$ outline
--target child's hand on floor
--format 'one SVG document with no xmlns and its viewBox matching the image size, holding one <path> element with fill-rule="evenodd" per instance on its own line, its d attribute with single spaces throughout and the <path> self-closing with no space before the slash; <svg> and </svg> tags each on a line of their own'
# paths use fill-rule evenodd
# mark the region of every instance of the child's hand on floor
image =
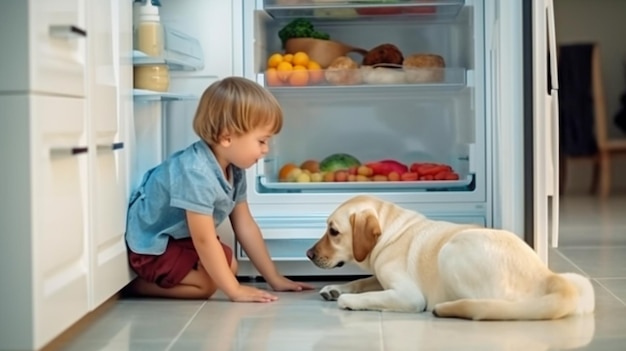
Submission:
<svg viewBox="0 0 626 351">
<path fill-rule="evenodd" d="M 273 295 L 266 291 L 252 287 L 243 285 L 240 285 L 236 291 L 229 297 L 231 301 L 238 302 L 271 302 L 275 301 L 279 298 Z"/>
<path fill-rule="evenodd" d="M 282 276 L 278 276 L 278 277 L 268 282 L 272 289 L 276 291 L 296 291 L 311 290 L 315 288 L 308 284 L 300 282 L 295 282 Z"/>
</svg>

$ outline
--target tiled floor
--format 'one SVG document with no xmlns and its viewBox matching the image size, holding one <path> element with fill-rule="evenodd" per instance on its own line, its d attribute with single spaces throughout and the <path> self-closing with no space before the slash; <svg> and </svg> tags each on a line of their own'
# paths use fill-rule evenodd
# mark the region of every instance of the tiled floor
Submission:
<svg viewBox="0 0 626 351">
<path fill-rule="evenodd" d="M 207 302 L 136 299 L 122 300 L 76 339 L 67 342 L 66 350 L 88 351 L 93 350 L 202 350 L 213 351 L 240 350 L 271 351 L 340 350 L 521 350 L 525 351 L 578 349 L 585 350 L 624 350 L 626 343 L 626 198 L 613 199 L 604 205 L 591 198 L 569 197 L 562 202 L 560 248 L 550 252 L 550 266 L 557 271 L 579 271 L 591 277 L 596 289 L 596 311 L 594 315 L 556 321 L 524 322 L 477 322 L 449 319 L 438 319 L 427 313 L 415 314 L 339 311 L 334 303 L 324 302 L 315 292 L 303 293 L 282 293 L 278 302 L 270 304 L 236 304 L 220 299 Z"/>
</svg>

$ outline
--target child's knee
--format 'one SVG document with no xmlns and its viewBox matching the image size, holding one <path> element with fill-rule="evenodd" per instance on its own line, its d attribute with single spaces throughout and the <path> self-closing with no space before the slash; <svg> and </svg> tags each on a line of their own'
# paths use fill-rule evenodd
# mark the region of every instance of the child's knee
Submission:
<svg viewBox="0 0 626 351">
<path fill-rule="evenodd" d="M 204 292 L 205 297 L 208 299 L 212 297 L 217 291 L 217 287 L 216 285 L 212 283 L 207 286 Z"/>
</svg>

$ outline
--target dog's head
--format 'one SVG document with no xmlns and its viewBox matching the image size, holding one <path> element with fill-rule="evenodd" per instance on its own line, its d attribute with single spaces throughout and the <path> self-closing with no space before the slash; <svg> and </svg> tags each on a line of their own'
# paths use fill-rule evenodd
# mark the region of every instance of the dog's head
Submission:
<svg viewBox="0 0 626 351">
<path fill-rule="evenodd" d="M 381 233 L 381 228 L 378 220 L 377 201 L 374 197 L 358 196 L 350 199 L 339 206 L 327 219 L 327 229 L 321 239 L 317 241 L 315 245 L 307 251 L 307 256 L 317 267 L 328 269 L 342 266 L 346 262 L 354 261 L 361 262 L 366 259 L 376 244 Z"/>
</svg>

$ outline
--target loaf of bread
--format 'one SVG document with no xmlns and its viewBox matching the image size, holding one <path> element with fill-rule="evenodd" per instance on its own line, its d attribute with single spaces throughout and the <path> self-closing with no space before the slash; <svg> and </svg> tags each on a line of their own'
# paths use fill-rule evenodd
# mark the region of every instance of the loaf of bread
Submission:
<svg viewBox="0 0 626 351">
<path fill-rule="evenodd" d="M 444 74 L 445 62 L 442 56 L 434 54 L 423 54 L 419 53 L 417 54 L 412 54 L 404 59 L 403 64 L 406 75 L 406 81 L 409 83 L 425 83 L 440 82 L 444 80 Z"/>
<path fill-rule="evenodd" d="M 326 68 L 325 73 L 325 77 L 328 82 L 335 85 L 353 85 L 362 83 L 361 73 L 358 64 L 348 56 L 339 56 L 332 61 L 329 67 Z"/>
</svg>

